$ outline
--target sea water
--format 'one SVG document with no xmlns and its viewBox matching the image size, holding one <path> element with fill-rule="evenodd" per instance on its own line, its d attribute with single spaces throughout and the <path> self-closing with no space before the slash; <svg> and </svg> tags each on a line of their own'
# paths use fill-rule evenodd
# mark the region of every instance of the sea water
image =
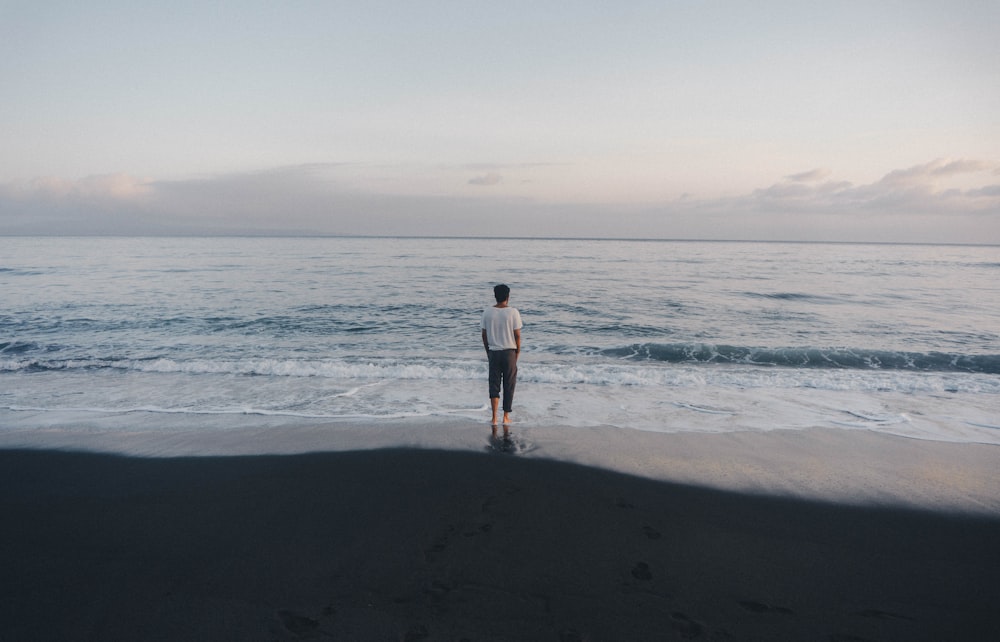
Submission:
<svg viewBox="0 0 1000 642">
<path fill-rule="evenodd" d="M 660 432 L 704 432 L 833 429 L 868 430 L 925 439 L 1000 444 L 1000 247 L 592 240 L 348 238 L 1 238 L 0 248 L 0 432 L 24 437 L 44 433 L 203 433 L 351 422 L 406 427 L 410 421 L 485 423 L 488 419 L 485 356 L 478 322 L 497 282 L 507 283 L 525 324 L 514 415 L 518 426 L 617 427 Z"/>
</svg>

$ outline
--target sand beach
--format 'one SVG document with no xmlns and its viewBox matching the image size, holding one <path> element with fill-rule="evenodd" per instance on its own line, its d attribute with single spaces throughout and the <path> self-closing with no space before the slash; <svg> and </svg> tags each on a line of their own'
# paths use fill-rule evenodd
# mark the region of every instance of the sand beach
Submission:
<svg viewBox="0 0 1000 642">
<path fill-rule="evenodd" d="M 860 432 L 835 431 L 670 435 L 608 430 L 575 431 L 570 439 L 556 428 L 515 431 L 515 453 L 488 452 L 486 426 L 423 427 L 420 446 L 355 448 L 306 453 L 221 456 L 225 443 L 209 456 L 143 456 L 6 445 L 0 453 L 0 509 L 4 513 L 0 567 L 0 638 L 14 640 L 985 640 L 1000 638 L 1000 512 L 995 471 L 1000 469 L 1000 447 L 926 442 Z M 339 438 L 371 427 L 339 426 Z"/>
</svg>

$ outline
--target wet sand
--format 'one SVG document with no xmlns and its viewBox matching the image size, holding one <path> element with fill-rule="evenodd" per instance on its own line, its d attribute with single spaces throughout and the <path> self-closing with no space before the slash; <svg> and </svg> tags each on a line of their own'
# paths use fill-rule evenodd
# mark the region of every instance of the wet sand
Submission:
<svg viewBox="0 0 1000 642">
<path fill-rule="evenodd" d="M 781 462 L 800 461 L 807 452 L 819 487 L 845 475 L 819 468 L 826 443 L 805 436 L 799 447 L 756 452 L 737 439 L 729 464 L 703 470 L 722 456 L 698 445 L 724 441 L 709 439 L 671 440 L 673 455 L 647 456 L 642 466 L 658 469 L 674 458 L 678 477 L 718 476 L 723 468 L 738 471 L 713 488 L 690 480 L 670 481 L 548 459 L 542 430 L 520 455 L 490 453 L 484 448 L 451 451 L 405 448 L 289 455 L 149 458 L 39 450 L 0 450 L 0 639 L 25 640 L 885 640 L 1000 639 L 1000 518 L 981 497 L 987 510 L 951 512 L 940 502 L 949 495 L 980 497 L 996 482 L 980 479 L 1000 448 L 895 442 L 903 454 L 861 454 L 856 473 L 868 469 L 867 457 L 888 462 L 854 486 L 875 489 L 879 478 L 892 481 L 890 495 L 874 492 L 858 505 L 830 500 L 807 488 L 801 493 L 773 493 Z M 932 498 L 925 510 L 877 499 L 901 495 L 907 479 L 918 495 Z M 908 460 L 911 450 L 927 453 L 921 465 L 894 474 L 891 459 Z M 963 473 L 977 482 L 951 481 L 964 456 L 973 462 Z M 619 448 L 646 450 L 644 435 Z M 917 486 L 933 487 L 936 476 L 945 479 L 930 496 Z M 852 456 L 831 450 L 829 465 Z M 754 475 L 765 481 L 740 491 Z"/>
</svg>

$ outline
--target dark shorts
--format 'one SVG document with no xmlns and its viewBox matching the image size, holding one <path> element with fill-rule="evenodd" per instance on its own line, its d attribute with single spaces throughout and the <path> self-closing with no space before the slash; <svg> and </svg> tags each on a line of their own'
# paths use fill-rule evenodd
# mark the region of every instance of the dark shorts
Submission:
<svg viewBox="0 0 1000 642">
<path fill-rule="evenodd" d="M 511 412 L 517 373 L 517 355 L 515 349 L 489 351 L 489 392 L 490 398 L 499 398 L 503 389 L 503 412 Z"/>
</svg>

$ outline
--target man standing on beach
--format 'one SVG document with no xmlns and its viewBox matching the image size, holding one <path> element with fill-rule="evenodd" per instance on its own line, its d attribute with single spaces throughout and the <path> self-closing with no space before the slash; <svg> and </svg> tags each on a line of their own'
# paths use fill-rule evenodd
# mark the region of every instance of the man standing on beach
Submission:
<svg viewBox="0 0 1000 642">
<path fill-rule="evenodd" d="M 505 283 L 494 286 L 496 305 L 484 309 L 481 323 L 483 344 L 488 354 L 489 366 L 489 393 L 492 411 L 492 430 L 495 437 L 497 432 L 497 417 L 501 388 L 503 389 L 503 420 L 505 437 L 509 432 L 510 415 L 517 373 L 517 362 L 521 346 L 521 334 L 522 322 L 518 309 L 508 306 L 510 289 Z"/>
</svg>

